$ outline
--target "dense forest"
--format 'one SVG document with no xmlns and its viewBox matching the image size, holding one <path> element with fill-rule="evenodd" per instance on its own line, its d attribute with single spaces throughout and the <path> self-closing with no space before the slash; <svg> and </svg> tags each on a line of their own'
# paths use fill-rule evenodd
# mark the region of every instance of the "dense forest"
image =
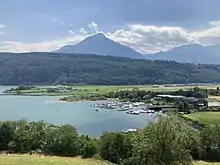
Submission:
<svg viewBox="0 0 220 165">
<path fill-rule="evenodd" d="M 117 85 L 140 84 L 152 84 L 175 83 L 180 83 L 219 82 L 220 78 L 220 65 L 207 65 L 185 64 L 181 64 L 176 62 L 141 60 L 137 60 L 126 58 L 113 57 L 109 56 L 85 55 L 66 54 L 54 53 L 23 53 L 19 54 L 1 53 L 0 64 L 0 84 L 5 85 L 36 85 L 67 84 L 71 85 L 75 84 L 106 85 Z"/>
<path fill-rule="evenodd" d="M 99 140 L 83 135 L 79 135 L 74 127 L 70 125 L 54 125 L 46 123 L 42 121 L 38 122 L 28 122 L 24 120 L 14 122 L 10 121 L 0 122 L 0 152 L 13 153 L 23 153 L 49 155 L 64 156 L 74 157 L 79 155 L 85 158 L 94 157 L 104 159 L 116 164 L 127 165 L 191 165 L 193 159 L 197 160 L 220 161 L 220 126 L 208 126 L 199 131 L 194 130 L 175 116 L 168 116 L 166 117 L 159 117 L 158 120 L 153 123 L 149 123 L 146 127 L 133 133 L 103 133 Z"/>
</svg>

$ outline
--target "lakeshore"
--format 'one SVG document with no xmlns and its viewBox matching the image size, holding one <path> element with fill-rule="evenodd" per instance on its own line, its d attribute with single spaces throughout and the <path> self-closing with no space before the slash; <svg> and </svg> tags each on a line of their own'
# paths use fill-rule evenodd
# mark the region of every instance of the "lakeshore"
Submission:
<svg viewBox="0 0 220 165">
<path fill-rule="evenodd" d="M 169 85 L 149 85 L 127 86 L 60 86 L 62 85 L 54 86 L 30 86 L 8 87 L 1 88 L 2 94 L 0 98 L 6 98 L 23 100 L 27 99 L 34 100 L 41 100 L 46 98 L 53 99 L 53 103 L 47 100 L 43 101 L 47 104 L 54 104 L 60 107 L 59 114 L 63 113 L 63 111 L 68 111 L 68 114 L 73 113 L 57 124 L 68 123 L 69 117 L 76 113 L 78 115 L 73 117 L 73 120 L 79 121 L 78 120 L 77 116 L 80 116 L 80 113 L 85 112 L 90 121 L 92 117 L 93 119 L 103 115 L 102 121 L 105 121 L 109 128 L 113 127 L 108 124 L 113 122 L 111 121 L 119 120 L 115 123 L 120 123 L 120 118 L 124 115 L 129 116 L 129 119 L 125 121 L 122 125 L 118 127 L 115 124 L 114 129 L 109 129 L 117 132 L 123 130 L 141 128 L 147 122 L 153 120 L 156 115 L 166 113 L 170 111 L 186 115 L 190 113 L 196 114 L 199 111 L 204 111 L 212 109 L 217 109 L 215 107 L 219 101 L 217 96 L 211 96 L 205 99 L 202 93 L 203 93 L 207 90 L 212 93 L 218 88 L 218 84 L 193 84 L 189 85 L 181 84 L 173 84 Z M 108 129 L 104 127 L 99 129 L 92 127 L 96 130 L 94 134 L 95 136 Z M 115 116 L 112 120 L 108 119 L 106 122 L 107 113 L 111 113 Z M 23 114 L 20 118 L 32 119 L 30 116 Z M 40 107 L 44 110 L 43 114 L 47 112 L 46 105 Z M 73 125 L 79 125 L 79 131 L 82 127 L 78 122 L 74 122 Z M 82 128 L 90 128 L 91 125 L 85 124 Z M 32 106 L 27 109 L 36 109 Z M 22 106 L 27 106 L 25 101 Z M 45 118 L 36 118 L 39 119 L 43 119 L 49 121 Z M 14 108 L 7 108 L 14 111 Z M 87 132 L 83 129 L 82 133 Z M 9 105 L 5 105 L 6 109 Z M 53 109 L 57 109 L 57 107 L 53 107 Z M 94 120 L 97 124 L 101 124 Z M 142 122 L 137 122 L 139 119 Z M 88 111 L 90 115 L 87 115 Z"/>
<path fill-rule="evenodd" d="M 11 95 L 1 95 L 0 98 L 1 109 L 0 112 L 1 113 L 0 120 L 3 121 L 9 120 L 13 121 L 23 119 L 30 121 L 36 121 L 43 120 L 49 123 L 56 124 L 69 124 L 74 125 L 80 134 L 86 134 L 93 137 L 99 137 L 102 133 L 106 131 L 113 132 L 119 132 L 124 129 L 133 128 L 141 128 L 147 123 L 154 119 L 149 115 L 143 115 L 133 116 L 125 113 L 112 110 L 104 109 L 100 112 L 96 113 L 95 108 L 90 106 L 96 102 L 84 101 L 72 102 L 68 102 L 58 101 L 61 96 L 33 96 Z M 7 89 L 12 88 L 9 86 L 0 86 L 1 93 Z"/>
</svg>

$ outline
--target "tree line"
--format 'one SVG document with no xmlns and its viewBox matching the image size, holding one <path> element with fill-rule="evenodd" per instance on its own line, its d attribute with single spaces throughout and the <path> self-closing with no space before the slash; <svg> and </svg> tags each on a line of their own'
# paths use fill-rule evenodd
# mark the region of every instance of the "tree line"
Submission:
<svg viewBox="0 0 220 165">
<path fill-rule="evenodd" d="M 207 83 L 219 82 L 220 76 L 220 65 L 206 65 L 182 64 L 172 61 L 162 61 L 140 60 L 125 58 L 106 56 L 74 54 L 52 53 L 23 53 L 17 54 L 5 53 L 1 53 L 0 64 L 0 85 L 50 85 L 54 84 L 73 85 L 78 84 L 82 85 L 86 84 L 93 85 L 127 85 L 150 84 L 177 84 L 198 83 L 202 82 Z"/>
<path fill-rule="evenodd" d="M 10 153 L 21 153 L 38 154 L 62 156 L 67 156 L 72 157 L 81 155 L 83 158 L 98 157 L 116 164 L 129 165 L 191 165 L 193 160 L 197 160 L 220 161 L 220 126 L 205 126 L 201 131 L 194 130 L 179 118 L 173 115 L 164 117 L 160 116 L 157 121 L 150 123 L 144 128 L 132 133 L 103 133 L 99 139 L 92 138 L 84 135 L 79 135 L 74 127 L 70 125 L 54 125 L 46 123 L 42 121 L 36 122 L 28 122 L 24 120 L 16 121 L 6 121 L 0 123 L 0 151 L 4 151 Z"/>
<path fill-rule="evenodd" d="M 197 87 L 195 87 L 195 88 L 187 90 L 183 90 L 181 89 L 177 91 L 165 92 L 159 91 L 161 92 L 148 91 L 144 90 L 140 90 L 137 88 L 135 88 L 131 90 L 126 90 L 112 91 L 106 94 L 105 97 L 108 98 L 118 98 L 123 101 L 137 102 L 141 102 L 152 103 L 157 105 L 164 104 L 164 105 L 169 104 L 173 105 L 178 108 L 180 112 L 190 113 L 190 110 L 195 109 L 200 110 L 204 110 L 204 108 L 207 108 L 208 103 L 206 99 L 208 96 L 208 91 L 210 90 L 201 89 Z M 162 94 L 166 95 L 181 96 L 185 96 L 185 98 L 158 98 L 157 96 Z"/>
</svg>

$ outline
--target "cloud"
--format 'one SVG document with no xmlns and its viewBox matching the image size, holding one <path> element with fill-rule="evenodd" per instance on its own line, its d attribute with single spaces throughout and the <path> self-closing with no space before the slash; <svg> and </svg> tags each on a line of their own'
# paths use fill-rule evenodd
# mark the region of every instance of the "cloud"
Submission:
<svg viewBox="0 0 220 165">
<path fill-rule="evenodd" d="M 195 37 L 199 38 L 199 42 L 202 44 L 208 45 L 213 44 L 220 44 L 220 20 L 216 20 L 218 21 L 210 21 L 209 23 L 209 27 L 205 28 L 192 32 L 191 31 L 191 35 L 195 36 Z"/>
<path fill-rule="evenodd" d="M 52 21 L 57 22 L 58 20 L 54 18 L 52 18 Z"/>
<path fill-rule="evenodd" d="M 69 30 L 67 31 L 71 34 L 75 34 L 76 33 L 71 30 Z"/>
<path fill-rule="evenodd" d="M 156 26 L 151 26 L 138 24 L 131 24 L 133 25 L 129 25 L 122 29 L 119 29 L 112 33 L 107 33 L 107 36 L 118 42 L 131 47 L 143 53 L 154 53 L 156 52 L 168 50 L 174 47 L 180 46 L 180 45 L 198 42 L 197 38 L 192 36 L 186 29 L 179 27 Z"/>
<path fill-rule="evenodd" d="M 91 23 L 87 25 L 91 28 L 96 28 L 98 26 L 95 22 L 91 22 Z"/>
<path fill-rule="evenodd" d="M 5 24 L 0 24 L 0 35 L 4 35 L 5 33 L 5 32 L 1 30 L 7 27 Z"/>
<path fill-rule="evenodd" d="M 56 18 L 51 18 L 52 21 L 62 26 L 66 25 L 65 24 L 63 21 Z"/>
<path fill-rule="evenodd" d="M 50 14 L 46 13 L 43 13 L 39 15 L 43 16 L 50 16 Z"/>
<path fill-rule="evenodd" d="M 81 27 L 80 32 L 84 34 L 88 34 L 88 33 L 83 27 L 82 29 Z"/>
<path fill-rule="evenodd" d="M 70 44 L 74 44 L 80 41 L 88 36 L 101 32 L 111 39 L 122 44 L 130 47 L 140 52 L 145 54 L 154 53 L 161 51 L 166 51 L 175 47 L 187 44 L 196 43 L 200 43 L 204 44 L 209 43 L 220 43 L 220 21 L 209 21 L 209 27 L 195 31 L 191 31 L 186 29 L 182 27 L 174 26 L 157 26 L 153 25 L 133 24 L 127 25 L 123 27 L 117 29 L 113 31 L 105 32 L 99 30 L 99 26 L 94 22 L 88 23 L 87 29 L 83 27 L 75 32 L 69 28 L 68 32 L 71 36 L 52 41 L 46 41 L 38 43 L 26 43 L 7 41 L 0 44 L 0 51 L 6 51 L 19 52 L 26 51 L 24 52 L 33 51 L 51 51 L 59 48 L 65 45 Z"/>
<path fill-rule="evenodd" d="M 84 39 L 87 36 L 79 35 L 75 35 L 71 37 L 67 37 L 59 40 L 40 42 L 41 43 L 26 43 L 10 41 L 1 42 L 0 45 L 0 52 L 12 52 L 16 53 L 23 52 L 47 52 L 59 49 L 61 47 L 70 44 L 75 44 Z"/>
<path fill-rule="evenodd" d="M 197 38 L 192 36 L 187 30 L 180 27 L 157 26 L 153 26 L 137 24 L 131 24 L 133 25 L 128 25 L 120 29 L 118 29 L 112 32 L 103 32 L 105 35 L 111 39 L 115 40 L 115 41 L 128 46 L 142 53 L 151 53 L 168 50 L 174 47 L 189 43 L 198 42 Z M 98 31 L 98 25 L 92 21 L 88 26 L 90 29 L 85 31 L 85 28 L 81 28 L 78 33 L 75 34 L 71 29 L 67 31 L 71 34 L 71 36 L 63 39 L 52 41 L 47 41 L 39 43 L 35 43 L 29 44 L 30 43 L 10 42 L 6 42 L 0 46 L 5 49 L 11 47 L 13 51 L 49 51 L 57 49 L 65 45 L 69 44 L 73 44 L 80 41 L 89 35 L 92 35 L 98 32 L 102 32 L 103 31 Z"/>
<path fill-rule="evenodd" d="M 0 28 L 5 28 L 8 27 L 4 24 L 0 24 Z"/>
<path fill-rule="evenodd" d="M 98 26 L 95 22 L 92 21 L 92 22 L 88 24 L 88 27 L 93 31 L 96 33 L 100 32 L 99 31 Z"/>
<path fill-rule="evenodd" d="M 65 25 L 65 23 L 64 22 L 60 22 L 60 25 Z"/>
<path fill-rule="evenodd" d="M 209 27 L 205 29 L 199 30 L 195 32 L 192 33 L 193 35 L 199 37 L 199 38 L 210 37 L 220 37 L 220 21 L 213 21 L 209 22 L 210 27 Z"/>
</svg>

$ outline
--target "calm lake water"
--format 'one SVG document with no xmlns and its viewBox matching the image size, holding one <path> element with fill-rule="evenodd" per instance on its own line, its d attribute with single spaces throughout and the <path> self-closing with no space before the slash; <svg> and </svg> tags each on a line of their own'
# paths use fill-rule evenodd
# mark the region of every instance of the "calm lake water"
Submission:
<svg viewBox="0 0 220 165">
<path fill-rule="evenodd" d="M 43 120 L 50 123 L 55 124 L 70 124 L 77 128 L 78 132 L 82 134 L 89 134 L 87 135 L 98 137 L 102 132 L 107 131 L 113 132 L 120 131 L 127 128 L 140 128 L 147 124 L 151 120 L 156 116 L 152 114 L 146 114 L 135 116 L 126 114 L 125 112 L 119 112 L 115 110 L 103 110 L 99 112 L 94 111 L 95 109 L 89 106 L 92 102 L 82 102 L 70 103 L 58 102 L 59 97 L 49 96 L 8 96 L 2 95 L 0 98 L 0 121 L 11 120 L 15 120 L 26 119 L 29 121 L 36 121 Z M 0 93 L 6 89 L 12 88 L 10 87 L 0 86 Z"/>
</svg>

